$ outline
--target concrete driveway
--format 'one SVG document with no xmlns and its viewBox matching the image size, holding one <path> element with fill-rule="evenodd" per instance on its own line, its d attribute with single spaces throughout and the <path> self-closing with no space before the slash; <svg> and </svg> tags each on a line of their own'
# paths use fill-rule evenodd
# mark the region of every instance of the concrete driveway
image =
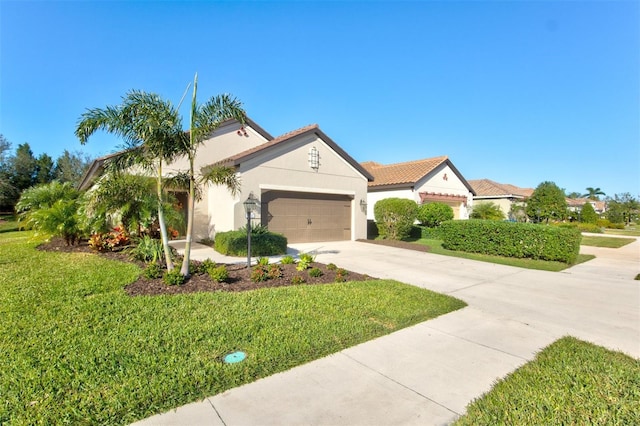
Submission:
<svg viewBox="0 0 640 426">
<path fill-rule="evenodd" d="M 357 242 L 292 245 L 291 253 L 314 252 L 318 261 L 381 278 L 390 278 L 454 296 L 466 301 L 470 305 L 463 309 L 345 350 L 282 373 L 277 374 L 142 421 L 141 425 L 413 425 L 437 425 L 450 423 L 463 413 L 467 404 L 490 389 L 494 382 L 533 358 L 538 351 L 564 335 L 571 335 L 640 358 L 640 282 L 633 279 L 640 271 L 640 241 L 618 249 L 582 248 L 582 252 L 596 254 L 596 259 L 559 273 L 528 270 Z"/>
</svg>

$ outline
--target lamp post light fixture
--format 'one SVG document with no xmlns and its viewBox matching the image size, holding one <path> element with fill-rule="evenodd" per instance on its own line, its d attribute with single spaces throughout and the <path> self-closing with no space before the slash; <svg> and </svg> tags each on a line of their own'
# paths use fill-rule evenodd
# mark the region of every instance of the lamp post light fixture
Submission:
<svg viewBox="0 0 640 426">
<path fill-rule="evenodd" d="M 251 216 L 253 211 L 257 210 L 259 201 L 254 195 L 251 191 L 248 197 L 243 203 L 246 215 L 247 221 L 247 268 L 251 268 Z"/>
</svg>

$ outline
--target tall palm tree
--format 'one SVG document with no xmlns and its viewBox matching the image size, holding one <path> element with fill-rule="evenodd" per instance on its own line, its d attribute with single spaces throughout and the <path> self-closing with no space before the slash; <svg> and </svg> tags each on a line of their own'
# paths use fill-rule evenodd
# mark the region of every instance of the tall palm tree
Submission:
<svg viewBox="0 0 640 426">
<path fill-rule="evenodd" d="M 119 169 L 136 166 L 155 172 L 156 180 L 158 218 L 167 269 L 173 270 L 163 208 L 162 167 L 164 163 L 172 161 L 179 154 L 184 136 L 180 117 L 176 108 L 156 94 L 133 90 L 127 93 L 123 98 L 122 104 L 103 108 L 89 109 L 82 115 L 75 132 L 81 143 L 85 144 L 90 136 L 99 129 L 116 135 L 124 140 L 126 150 L 112 162 Z"/>
<path fill-rule="evenodd" d="M 587 187 L 586 190 L 588 192 L 583 195 L 582 196 L 587 198 L 591 200 L 599 200 L 599 196 L 602 196 L 607 195 L 599 188 Z"/>
<path fill-rule="evenodd" d="M 226 94 L 211 97 L 206 103 L 201 105 L 197 105 L 197 72 L 194 78 L 194 83 L 190 119 L 189 139 L 185 138 L 182 153 L 186 155 L 189 161 L 189 188 L 187 222 L 186 240 L 183 263 L 181 269 L 181 275 L 189 276 L 189 264 L 193 230 L 194 214 L 194 208 L 196 196 L 196 188 L 200 182 L 208 182 L 225 185 L 235 195 L 239 188 L 239 182 L 236 177 L 234 169 L 213 167 L 198 180 L 195 174 L 194 164 L 198 148 L 222 123 L 230 119 L 234 119 L 244 125 L 247 117 L 240 101 Z"/>
</svg>

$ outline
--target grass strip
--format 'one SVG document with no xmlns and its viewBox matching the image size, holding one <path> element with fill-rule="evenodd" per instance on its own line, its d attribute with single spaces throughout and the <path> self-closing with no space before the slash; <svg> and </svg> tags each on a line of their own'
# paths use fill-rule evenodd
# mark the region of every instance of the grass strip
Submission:
<svg viewBox="0 0 640 426">
<path fill-rule="evenodd" d="M 172 296 L 128 297 L 122 289 L 140 274 L 139 268 L 131 264 L 107 260 L 95 255 L 41 252 L 35 249 L 36 242 L 30 240 L 31 232 L 0 233 L 0 336 L 0 424 L 125 424 L 288 369 L 371 339 L 463 307 L 465 303 L 454 298 L 390 280 L 276 288 L 240 293 L 206 293 Z M 223 364 L 222 356 L 236 350 L 246 351 L 248 358 L 239 364 Z"/>
<path fill-rule="evenodd" d="M 590 246 L 608 248 L 620 248 L 637 240 L 634 238 L 604 237 L 589 236 L 583 235 L 583 236 L 581 241 L 581 245 L 585 245 Z"/>
<path fill-rule="evenodd" d="M 535 359 L 496 383 L 491 391 L 471 403 L 467 408 L 467 413 L 456 422 L 455 426 L 500 424 L 565 425 L 593 424 L 622 425 L 638 424 L 640 420 L 640 361 L 622 353 L 613 351 L 570 337 L 565 337 L 550 345 L 538 354 Z"/>
</svg>

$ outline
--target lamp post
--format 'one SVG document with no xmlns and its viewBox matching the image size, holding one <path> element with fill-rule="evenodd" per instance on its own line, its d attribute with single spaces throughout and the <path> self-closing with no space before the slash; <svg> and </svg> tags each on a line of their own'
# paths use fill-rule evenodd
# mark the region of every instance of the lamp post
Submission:
<svg viewBox="0 0 640 426">
<path fill-rule="evenodd" d="M 259 201 L 251 191 L 248 197 L 243 203 L 246 215 L 247 221 L 247 268 L 251 268 L 251 215 L 253 211 L 257 208 Z"/>
</svg>

